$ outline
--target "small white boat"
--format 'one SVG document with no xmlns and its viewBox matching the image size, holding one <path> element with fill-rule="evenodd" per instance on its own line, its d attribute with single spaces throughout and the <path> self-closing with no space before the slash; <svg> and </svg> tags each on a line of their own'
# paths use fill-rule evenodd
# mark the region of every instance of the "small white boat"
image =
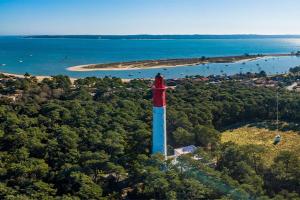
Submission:
<svg viewBox="0 0 300 200">
<path fill-rule="evenodd" d="M 24 62 L 22 61 L 24 60 L 19 60 L 20 63 Z"/>
<path fill-rule="evenodd" d="M 6 64 L 1 64 L 2 66 L 6 66 Z"/>
<path fill-rule="evenodd" d="M 32 57 L 34 55 L 31 54 L 28 56 Z"/>
</svg>

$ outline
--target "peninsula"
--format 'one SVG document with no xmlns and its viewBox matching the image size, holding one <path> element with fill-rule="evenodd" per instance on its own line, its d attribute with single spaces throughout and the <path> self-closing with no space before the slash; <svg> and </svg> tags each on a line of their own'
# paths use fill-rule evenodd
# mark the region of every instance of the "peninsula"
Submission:
<svg viewBox="0 0 300 200">
<path fill-rule="evenodd" d="M 262 55 L 264 54 L 250 55 L 247 54 L 243 55 L 235 56 L 215 57 L 211 57 L 189 58 L 170 59 L 152 60 L 144 60 L 138 61 L 118 62 L 108 63 L 94 64 L 80 65 L 67 68 L 67 70 L 72 71 L 87 71 L 110 70 L 136 70 L 140 69 L 161 68 L 173 67 L 184 66 L 194 66 L 202 64 L 217 63 L 224 63 L 245 62 L 266 57 L 292 56 L 300 55 L 298 51 L 297 53 L 279 54 L 270 54 Z"/>
</svg>

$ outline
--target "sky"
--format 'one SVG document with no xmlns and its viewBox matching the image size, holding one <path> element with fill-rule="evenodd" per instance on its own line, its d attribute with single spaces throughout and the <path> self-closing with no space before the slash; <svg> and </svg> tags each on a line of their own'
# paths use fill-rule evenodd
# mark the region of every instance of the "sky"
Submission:
<svg viewBox="0 0 300 200">
<path fill-rule="evenodd" d="M 184 0 L 0 0 L 0 35 L 40 35 L 47 34 L 52 35 L 75 34 L 111 34 L 115 35 L 124 34 L 300 34 L 300 0 Z"/>
</svg>

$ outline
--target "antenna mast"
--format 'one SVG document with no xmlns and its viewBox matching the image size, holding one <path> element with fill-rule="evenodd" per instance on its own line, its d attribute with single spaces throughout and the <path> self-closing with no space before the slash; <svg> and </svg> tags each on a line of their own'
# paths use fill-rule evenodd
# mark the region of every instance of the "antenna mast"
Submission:
<svg viewBox="0 0 300 200">
<path fill-rule="evenodd" d="M 277 81 L 276 88 L 276 131 L 278 135 L 279 120 L 279 94 L 278 90 L 279 92 L 279 86 L 278 84 L 279 80 L 278 73 L 277 71 L 277 75 L 276 77 Z"/>
<path fill-rule="evenodd" d="M 276 112 L 277 116 L 276 120 L 277 132 L 278 134 L 278 127 L 279 123 L 278 125 L 279 121 L 279 110 L 278 95 L 278 88 L 277 86 L 276 97 L 276 105 L 277 103 L 276 108 Z"/>
</svg>

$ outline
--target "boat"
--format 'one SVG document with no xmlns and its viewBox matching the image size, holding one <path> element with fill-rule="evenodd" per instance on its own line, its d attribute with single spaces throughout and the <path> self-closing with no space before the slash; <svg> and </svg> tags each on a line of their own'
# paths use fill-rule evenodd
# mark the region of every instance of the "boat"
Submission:
<svg viewBox="0 0 300 200">
<path fill-rule="evenodd" d="M 6 66 L 6 64 L 1 64 L 2 66 Z"/>
<path fill-rule="evenodd" d="M 22 61 L 24 60 L 19 60 L 20 63 L 24 62 Z"/>
</svg>

